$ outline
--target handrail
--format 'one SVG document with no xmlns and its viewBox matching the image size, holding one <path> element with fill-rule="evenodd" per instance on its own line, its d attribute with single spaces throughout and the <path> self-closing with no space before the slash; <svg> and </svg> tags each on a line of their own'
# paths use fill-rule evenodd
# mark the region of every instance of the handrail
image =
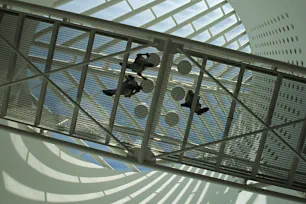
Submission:
<svg viewBox="0 0 306 204">
<path fill-rule="evenodd" d="M 41 13 L 44 15 L 49 15 L 63 18 L 72 20 L 83 23 L 86 25 L 90 25 L 96 28 L 99 28 L 113 32 L 124 34 L 144 39 L 158 39 L 163 40 L 171 38 L 172 42 L 182 44 L 186 47 L 190 48 L 195 51 L 205 54 L 214 55 L 228 59 L 234 59 L 241 62 L 257 63 L 262 64 L 275 68 L 279 71 L 299 75 L 306 76 L 306 69 L 303 67 L 263 57 L 237 51 L 226 48 L 216 46 L 180 37 L 158 32 L 145 29 L 122 24 L 101 19 L 95 18 L 90 16 L 86 16 L 70 12 L 55 9 L 29 3 L 18 1 L 4 0 L 0 0 L 1 4 L 12 6 L 14 11 L 14 7 L 22 8 L 34 13 Z"/>
</svg>

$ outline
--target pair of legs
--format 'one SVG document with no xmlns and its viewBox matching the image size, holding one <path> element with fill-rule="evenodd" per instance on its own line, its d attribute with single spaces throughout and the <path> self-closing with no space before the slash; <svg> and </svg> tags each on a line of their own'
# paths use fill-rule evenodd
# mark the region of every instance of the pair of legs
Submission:
<svg viewBox="0 0 306 204">
<path fill-rule="evenodd" d="M 200 115 L 210 110 L 209 109 L 208 107 L 202 108 L 201 109 L 201 104 L 198 103 L 196 106 L 195 113 L 198 113 L 196 114 Z M 187 107 L 191 109 L 191 104 L 188 103 L 184 103 L 180 105 L 183 107 Z"/>
<path fill-rule="evenodd" d="M 128 63 L 126 68 L 128 69 L 131 69 L 132 71 L 138 73 L 136 74 L 145 80 L 147 80 L 147 78 L 142 75 L 142 73 L 146 68 L 147 67 L 153 67 L 155 66 L 151 63 L 140 64 L 133 62 L 135 63 L 129 64 Z M 121 65 L 122 67 L 122 63 L 118 63 Z"/>
</svg>

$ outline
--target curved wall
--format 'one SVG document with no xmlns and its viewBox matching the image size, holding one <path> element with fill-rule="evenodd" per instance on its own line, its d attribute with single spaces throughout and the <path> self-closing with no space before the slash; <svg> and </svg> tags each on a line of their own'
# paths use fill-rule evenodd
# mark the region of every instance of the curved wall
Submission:
<svg viewBox="0 0 306 204">
<path fill-rule="evenodd" d="M 249 0 L 245 1 L 229 0 L 231 4 L 239 14 L 249 36 L 251 49 L 253 54 L 258 55 L 301 66 L 306 66 L 305 60 L 306 54 L 306 40 L 305 36 L 306 26 L 305 22 L 306 16 L 305 10 L 306 6 L 306 1 L 296 0 L 289 1 L 285 0 Z M 271 123 L 273 125 L 280 124 L 305 117 L 306 113 L 305 107 L 306 101 L 306 85 L 287 80 L 283 80 L 275 107 Z M 294 166 L 291 161 L 295 155 L 279 141 L 273 134 L 269 134 L 265 146 L 261 160 L 263 164 L 275 165 L 284 169 L 279 172 L 279 178 L 286 182 L 290 183 L 289 178 L 292 173 L 291 171 Z M 253 83 L 251 98 L 253 99 L 252 104 L 252 108 L 255 113 L 265 121 L 274 89 L 276 77 L 267 77 L 258 73 L 253 73 L 252 85 Z M 305 151 L 306 144 L 302 139 L 304 133 L 301 133 L 303 124 L 299 124 L 282 128 L 277 130 L 278 134 L 294 148 L 295 148 L 304 156 L 306 156 L 305 152 L 298 150 L 300 144 Z M 306 181 L 306 177 L 300 174 L 296 173 L 293 181 L 305 186 Z M 306 168 L 303 162 L 298 163 L 297 171 L 301 172 L 305 172 Z M 254 142 L 257 147 L 259 140 Z"/>
<path fill-rule="evenodd" d="M 123 172 L 107 169 L 76 158 L 63 147 L 4 131 L 0 129 L 0 173 L 0 203 L 21 203 L 25 204 L 52 203 L 76 203 L 80 204 L 117 203 L 127 203 L 131 204 L 142 203 L 191 203 L 218 204 L 223 203 L 231 204 L 235 203 L 240 204 L 254 204 L 277 203 L 281 204 L 294 203 L 283 200 L 245 192 L 239 192 L 239 190 L 170 174 L 164 172 L 156 171 L 145 173 Z M 189 167 L 184 165 L 180 168 L 185 170 L 229 180 L 233 180 L 233 178 L 220 174 L 211 172 L 201 169 Z M 5 124 L 10 123 L 11 126 L 28 131 L 30 129 L 24 126 L 1 120 L 0 123 Z M 276 189 L 272 189 L 284 192 L 286 190 Z"/>
<path fill-rule="evenodd" d="M 297 65 L 306 66 L 305 55 L 306 57 L 306 37 L 305 39 L 306 26 L 305 22 L 306 16 L 305 10 L 306 6 L 306 1 L 296 0 L 289 1 L 287 0 L 248 0 L 246 1 L 230 0 L 229 1 L 240 17 L 246 29 L 246 31 L 249 37 L 251 49 L 253 54 L 291 63 Z"/>
</svg>

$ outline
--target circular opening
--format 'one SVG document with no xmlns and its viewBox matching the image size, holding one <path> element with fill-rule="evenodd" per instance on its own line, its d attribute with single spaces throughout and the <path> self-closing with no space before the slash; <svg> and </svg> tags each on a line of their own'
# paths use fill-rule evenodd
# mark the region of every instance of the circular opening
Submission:
<svg viewBox="0 0 306 204">
<path fill-rule="evenodd" d="M 170 111 L 166 114 L 165 118 L 165 122 L 171 127 L 172 127 L 178 124 L 179 121 L 179 117 L 176 111 Z"/>
<path fill-rule="evenodd" d="M 279 16 L 277 17 L 278 21 L 280 21 L 280 17 Z"/>
<path fill-rule="evenodd" d="M 288 25 L 287 24 L 287 29 L 289 32 L 290 29 Z"/>
<path fill-rule="evenodd" d="M 148 115 L 148 111 L 149 109 L 147 104 L 142 102 L 142 103 L 139 104 L 135 107 L 134 112 L 135 116 L 140 119 L 144 118 Z"/>
<path fill-rule="evenodd" d="M 150 79 L 146 80 L 142 80 L 140 85 L 141 85 L 143 89 L 141 90 L 145 93 L 149 93 L 153 91 L 154 87 L 154 82 Z"/>
<path fill-rule="evenodd" d="M 282 19 L 284 19 L 284 15 L 283 14 L 281 15 Z"/>
<path fill-rule="evenodd" d="M 294 42 L 293 36 L 292 38 L 291 36 L 291 41 Z"/>
<path fill-rule="evenodd" d="M 298 41 L 298 37 L 296 35 L 296 41 Z"/>
<path fill-rule="evenodd" d="M 159 65 L 160 63 L 160 59 L 159 55 L 155 53 L 152 53 L 149 55 L 148 62 L 153 64 L 154 66 L 155 67 Z"/>
<path fill-rule="evenodd" d="M 294 25 L 292 24 L 291 23 L 291 28 L 294 29 Z"/>
<path fill-rule="evenodd" d="M 177 101 L 184 99 L 185 95 L 185 89 L 182 87 L 177 86 L 179 87 L 174 87 L 171 91 L 171 95 L 174 100 Z"/>
<path fill-rule="evenodd" d="M 192 69 L 191 63 L 188 61 L 184 60 L 180 62 L 179 63 L 177 66 L 178 71 L 182 74 L 188 74 Z"/>
<path fill-rule="evenodd" d="M 285 13 L 286 17 L 289 18 L 289 17 L 288 13 Z"/>
</svg>

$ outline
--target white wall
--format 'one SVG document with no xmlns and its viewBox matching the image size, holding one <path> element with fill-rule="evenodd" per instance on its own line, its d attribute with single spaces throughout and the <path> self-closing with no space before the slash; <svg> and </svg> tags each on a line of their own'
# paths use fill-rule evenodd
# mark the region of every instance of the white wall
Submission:
<svg viewBox="0 0 306 204">
<path fill-rule="evenodd" d="M 305 22 L 306 16 L 305 10 L 306 6 L 306 1 L 300 0 L 247 0 L 243 1 L 237 0 L 229 0 L 229 1 L 240 17 L 244 25 L 249 36 L 251 49 L 253 54 L 282 61 L 301 66 L 306 66 L 305 56 L 306 58 L 306 37 L 305 39 L 306 26 Z M 306 85 L 287 80 L 283 80 L 272 120 L 273 125 L 284 123 L 292 120 L 296 120 L 304 117 L 306 113 L 305 107 L 306 99 Z M 269 135 L 263 152 L 262 163 L 285 168 L 287 171 L 269 172 L 273 175 L 278 177 L 286 182 L 290 171 L 294 154 L 281 142 L 273 135 Z M 265 120 L 274 88 L 276 77 L 268 77 L 262 74 L 253 73 L 252 88 L 252 94 L 249 98 L 253 98 L 253 109 L 258 116 Z M 295 148 L 299 145 L 300 134 L 302 127 L 302 123 L 292 126 L 276 130 L 282 138 Z M 293 179 L 302 186 L 306 184 L 306 176 L 299 174 Z M 300 161 L 298 167 L 298 172 L 305 172 L 306 168 L 304 163 Z"/>
<path fill-rule="evenodd" d="M 245 27 L 250 40 L 250 45 L 253 53 L 258 55 L 283 61 L 306 66 L 305 55 L 306 57 L 306 37 L 305 39 L 306 26 L 305 22 L 306 16 L 305 10 L 306 6 L 306 1 L 300 0 L 243 0 L 229 0 L 229 1 L 240 17 Z"/>
<path fill-rule="evenodd" d="M 204 182 L 160 172 L 142 173 L 126 173 L 105 169 L 100 167 L 75 158 L 63 151 L 57 146 L 37 140 L 32 139 L 0 130 L 0 173 L 0 203 L 60 203 L 114 203 L 140 203 L 147 199 L 152 198 L 146 203 L 203 203 L 218 204 L 222 203 L 253 204 L 278 203 L 280 204 L 291 203 L 287 201 L 245 192 L 241 192 L 238 196 L 238 190 Z M 231 180 L 232 178 L 222 175 L 194 168 L 190 168 L 185 166 L 184 169 L 225 179 Z M 25 127 L 11 123 L 9 124 L 22 129 L 30 130 Z M 1 124 L 7 124 L 7 121 L 1 121 Z"/>
</svg>

